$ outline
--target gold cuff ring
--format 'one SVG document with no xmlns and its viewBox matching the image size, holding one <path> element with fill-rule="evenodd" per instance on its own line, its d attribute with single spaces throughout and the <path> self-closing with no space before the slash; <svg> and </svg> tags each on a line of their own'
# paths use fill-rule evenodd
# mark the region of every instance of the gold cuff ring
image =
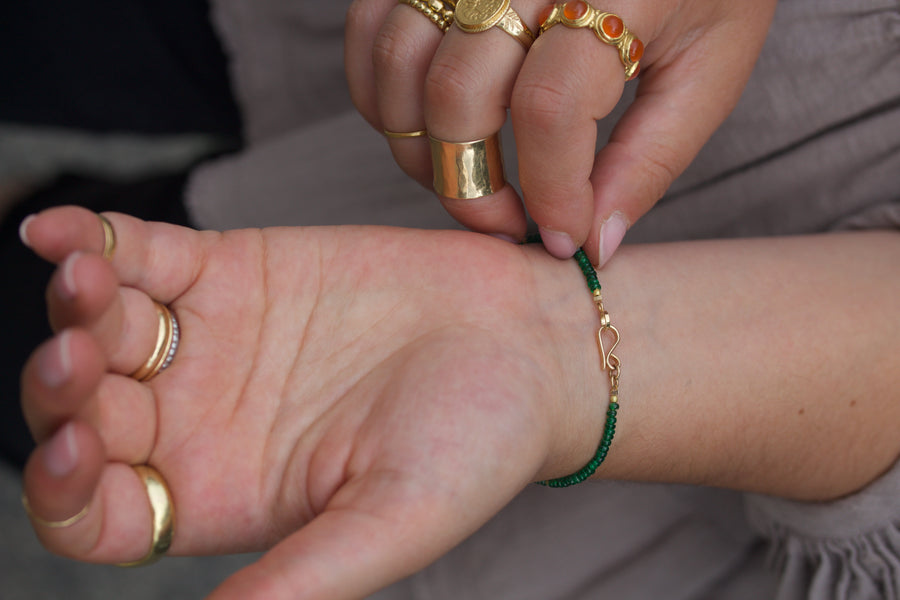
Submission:
<svg viewBox="0 0 900 600">
<path fill-rule="evenodd" d="M 429 136 L 434 174 L 434 190 L 442 196 L 458 199 L 475 199 L 495 193 L 505 185 L 505 179 L 500 136 L 498 132 L 484 139 L 459 143 L 448 142 Z"/>
</svg>

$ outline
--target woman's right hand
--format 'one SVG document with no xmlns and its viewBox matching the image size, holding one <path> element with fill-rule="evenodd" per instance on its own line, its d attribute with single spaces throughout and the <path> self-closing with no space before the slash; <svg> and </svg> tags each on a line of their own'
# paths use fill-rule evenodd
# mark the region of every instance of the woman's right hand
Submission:
<svg viewBox="0 0 900 600">
<path fill-rule="evenodd" d="M 540 228 L 548 252 L 567 259 L 582 245 L 593 264 L 604 264 L 616 249 L 627 228 L 655 204 L 733 108 L 744 87 L 764 41 L 776 0 L 609 0 L 592 3 L 599 10 L 613 12 L 645 44 L 636 99 L 619 122 L 608 144 L 596 154 L 596 121 L 607 117 L 621 97 L 626 78 L 617 48 L 602 43 L 592 32 L 556 25 L 540 36 L 527 52 L 517 40 L 495 26 L 481 33 L 468 33 L 453 25 L 444 33 L 414 7 L 392 0 L 354 0 L 347 18 L 345 62 L 352 96 L 361 113 L 376 129 L 403 132 L 426 129 L 433 137 L 450 142 L 479 140 L 499 131 L 510 111 L 516 139 L 522 200 L 509 184 L 483 199 L 439 198 L 455 219 L 473 230 L 523 239 L 526 227 L 525 208 Z M 431 188 L 432 170 L 427 139 L 389 139 L 398 166 L 425 186 Z M 511 0 L 511 5 L 534 34 L 538 33 L 540 12 L 552 3 L 547 0 Z"/>
<path fill-rule="evenodd" d="M 228 579 L 213 598 L 359 598 L 428 564 L 478 528 L 529 482 L 574 472 L 592 454 L 603 407 L 590 397 L 578 413 L 562 372 L 575 367 L 596 372 L 596 355 L 566 358 L 560 348 L 558 326 L 536 309 L 527 250 L 464 232 L 431 233 L 377 229 L 289 229 L 201 232 L 109 213 L 119 243 L 111 262 L 100 256 L 104 238 L 97 216 L 77 207 L 48 210 L 23 224 L 23 238 L 37 253 L 59 265 L 46 293 L 55 336 L 34 352 L 23 372 L 23 407 L 38 447 L 25 470 L 25 492 L 35 516 L 61 522 L 88 506 L 86 517 L 67 527 L 53 528 L 33 522 L 41 541 L 53 552 L 86 561 L 114 564 L 144 556 L 151 533 L 146 491 L 130 465 L 151 464 L 167 481 L 174 498 L 176 527 L 172 554 L 193 555 L 270 549 L 260 561 Z M 156 342 L 157 320 L 151 298 L 171 306 L 180 323 L 182 338 L 171 366 L 145 384 L 128 376 L 146 360 Z M 565 453 L 554 453 L 551 441 L 580 439 Z M 576 266 L 558 270 L 579 286 Z M 589 294 L 582 295 L 585 317 L 594 318 Z"/>
</svg>

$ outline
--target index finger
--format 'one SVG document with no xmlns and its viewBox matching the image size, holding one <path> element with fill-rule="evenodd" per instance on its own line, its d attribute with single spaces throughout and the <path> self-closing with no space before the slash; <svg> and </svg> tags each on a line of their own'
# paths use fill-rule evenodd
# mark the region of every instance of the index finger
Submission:
<svg viewBox="0 0 900 600">
<path fill-rule="evenodd" d="M 597 137 L 596 122 L 610 113 L 621 96 L 626 78 L 617 47 L 603 43 L 589 26 L 573 28 L 559 22 L 540 35 L 522 67 L 513 92 L 511 114 L 519 152 L 520 179 L 525 205 L 539 227 L 547 250 L 559 258 L 569 258 L 587 238 L 593 220 L 594 202 L 591 180 Z M 585 3 L 567 2 L 565 9 L 568 16 L 584 20 L 602 14 Z"/>
</svg>

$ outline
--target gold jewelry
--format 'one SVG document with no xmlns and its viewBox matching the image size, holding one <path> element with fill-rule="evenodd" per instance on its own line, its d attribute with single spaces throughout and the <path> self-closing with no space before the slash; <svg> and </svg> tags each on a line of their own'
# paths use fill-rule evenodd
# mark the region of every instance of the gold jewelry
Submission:
<svg viewBox="0 0 900 600">
<path fill-rule="evenodd" d="M 505 179 L 499 131 L 486 138 L 470 142 L 455 143 L 443 141 L 429 136 L 434 174 L 434 188 L 437 193 L 446 197 L 460 199 L 475 199 L 495 193 L 505 185 Z"/>
<path fill-rule="evenodd" d="M 146 464 L 132 467 L 145 486 L 150 504 L 152 516 L 152 530 L 151 541 L 148 553 L 143 557 L 136 561 L 118 564 L 121 567 L 133 567 L 147 565 L 155 562 L 167 552 L 171 545 L 174 535 L 174 507 L 171 493 L 162 475 L 155 469 Z"/>
<path fill-rule="evenodd" d="M 620 59 L 624 67 L 627 81 L 636 77 L 640 69 L 639 63 L 644 51 L 644 45 L 631 31 L 626 28 L 622 19 L 613 13 L 599 11 L 582 0 L 571 0 L 565 3 L 559 3 L 546 7 L 539 16 L 540 27 L 539 35 L 544 33 L 553 26 L 560 23 L 570 28 L 589 27 L 601 41 L 618 49 Z"/>
<path fill-rule="evenodd" d="M 24 509 L 32 521 L 45 527 L 58 529 L 70 527 L 83 519 L 89 513 L 89 504 L 84 507 L 76 514 L 66 519 L 58 521 L 53 521 L 44 519 L 35 514 L 31 507 L 28 499 L 23 491 L 21 499 Z"/>
<path fill-rule="evenodd" d="M 462 30 L 468 33 L 476 33 L 485 31 L 495 26 L 517 39 L 527 51 L 536 38 L 518 14 L 510 5 L 510 0 L 458 0 L 455 15 L 455 23 Z"/>
<path fill-rule="evenodd" d="M 419 11 L 427 17 L 444 33 L 449 29 L 453 21 L 456 0 L 398 0 L 402 4 L 406 4 L 414 8 Z"/>
<path fill-rule="evenodd" d="M 117 245 L 115 232 L 113 226 L 107 218 L 98 214 L 103 232 L 104 240 L 104 246 L 102 252 L 102 257 L 108 260 L 112 260 Z"/>
<path fill-rule="evenodd" d="M 159 302 L 153 301 L 158 317 L 158 333 L 155 348 L 143 366 L 132 373 L 131 377 L 141 382 L 148 381 L 170 365 L 180 341 L 180 328 L 174 313 L 167 307 Z"/>
<path fill-rule="evenodd" d="M 383 133 L 387 138 L 392 139 L 406 139 L 410 138 L 423 137 L 428 135 L 427 130 L 420 130 L 408 132 L 396 132 L 385 129 L 384 128 Z"/>
</svg>

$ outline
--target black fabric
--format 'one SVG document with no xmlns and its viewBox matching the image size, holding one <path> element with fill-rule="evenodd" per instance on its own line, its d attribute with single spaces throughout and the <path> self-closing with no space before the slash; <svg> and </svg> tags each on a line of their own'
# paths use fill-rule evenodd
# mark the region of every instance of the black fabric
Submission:
<svg viewBox="0 0 900 600">
<path fill-rule="evenodd" d="M 124 212 L 145 219 L 190 225 L 182 199 L 187 173 L 177 173 L 131 183 L 115 183 L 67 175 L 19 203 L 0 225 L 0 281 L 5 282 L 0 297 L 0 312 L 3 316 L 3 330 L 0 350 L 0 457 L 20 469 L 33 448 L 33 444 L 21 413 L 19 395 L 19 374 L 30 352 L 52 334 L 47 324 L 44 290 L 54 267 L 39 258 L 21 243 L 18 233 L 19 224 L 28 215 L 50 207 L 65 204 L 76 204 L 98 211 L 113 211 Z"/>
<path fill-rule="evenodd" d="M 0 120 L 22 124 L 56 126 L 101 132 L 122 131 L 150 134 L 207 133 L 240 136 L 240 116 L 230 88 L 226 58 L 209 20 L 209 8 L 207 0 L 9 0 L 0 3 Z"/>
</svg>

